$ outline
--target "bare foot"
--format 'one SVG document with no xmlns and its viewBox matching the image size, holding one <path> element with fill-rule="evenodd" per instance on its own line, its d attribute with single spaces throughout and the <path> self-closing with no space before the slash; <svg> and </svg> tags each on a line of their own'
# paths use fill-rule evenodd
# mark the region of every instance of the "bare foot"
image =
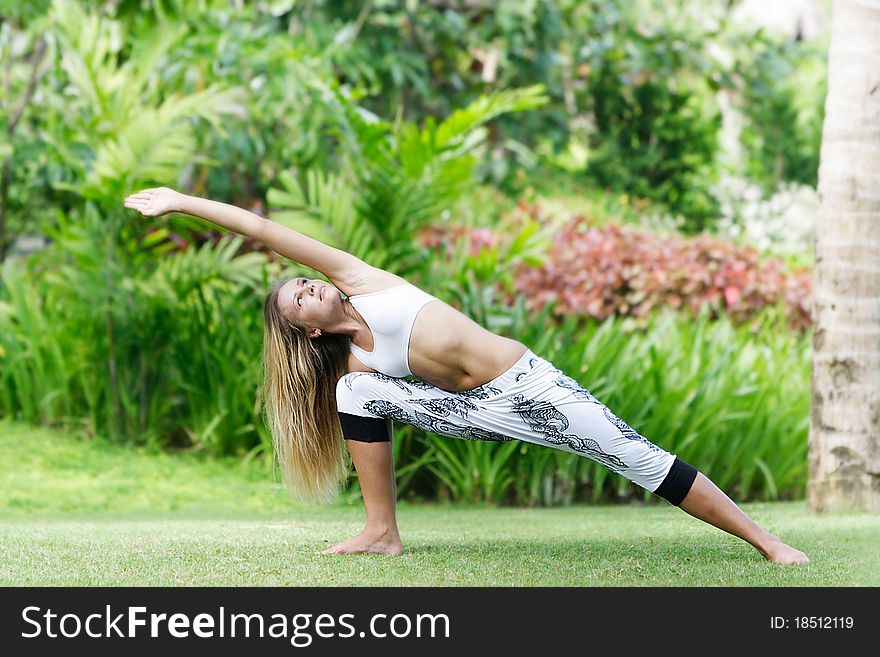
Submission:
<svg viewBox="0 0 880 657">
<path fill-rule="evenodd" d="M 774 537 L 764 551 L 765 558 L 774 563 L 783 564 L 802 564 L 810 562 L 809 558 L 802 552 L 784 543 L 776 537 Z"/>
<path fill-rule="evenodd" d="M 322 554 L 355 554 L 360 553 L 397 555 L 403 553 L 403 546 L 398 533 L 393 531 L 370 530 L 366 529 L 359 534 L 323 551 Z"/>
</svg>

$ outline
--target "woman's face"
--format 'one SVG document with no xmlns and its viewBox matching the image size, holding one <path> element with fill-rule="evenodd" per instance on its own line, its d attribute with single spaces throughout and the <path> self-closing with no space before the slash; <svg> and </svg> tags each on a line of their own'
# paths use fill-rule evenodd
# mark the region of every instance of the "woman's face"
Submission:
<svg viewBox="0 0 880 657">
<path fill-rule="evenodd" d="M 322 329 L 337 322 L 343 313 L 342 309 L 343 297 L 340 291 L 332 285 L 326 282 L 314 279 L 297 278 L 287 282 L 280 288 L 278 296 L 278 308 L 286 317 L 311 329 L 315 328 Z M 313 338 L 311 330 L 308 334 Z"/>
</svg>

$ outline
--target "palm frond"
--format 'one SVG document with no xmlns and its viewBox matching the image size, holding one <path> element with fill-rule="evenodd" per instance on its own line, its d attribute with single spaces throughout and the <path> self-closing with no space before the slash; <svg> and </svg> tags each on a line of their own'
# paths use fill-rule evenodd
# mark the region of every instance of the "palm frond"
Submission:
<svg viewBox="0 0 880 657">
<path fill-rule="evenodd" d="M 312 91 L 330 117 L 332 133 L 338 136 L 347 157 L 343 173 L 321 175 L 311 170 L 306 173 L 306 191 L 291 174 L 282 180 L 284 191 L 270 191 L 270 204 L 278 209 L 272 216 L 306 234 L 346 249 L 362 257 L 370 256 L 370 263 L 380 267 L 395 261 L 400 272 L 403 263 L 417 263 L 418 246 L 412 242 L 413 232 L 439 217 L 472 182 L 476 159 L 475 153 L 487 134 L 484 124 L 501 113 L 537 107 L 547 101 L 542 85 L 494 93 L 480 98 L 439 124 L 429 116 L 422 128 L 405 122 L 395 126 L 379 119 L 346 98 L 338 87 L 299 63 L 295 68 L 298 82 Z M 341 180 L 353 180 L 342 188 Z"/>
<path fill-rule="evenodd" d="M 533 109 L 546 103 L 550 99 L 545 95 L 543 84 L 524 88 L 498 91 L 480 97 L 466 107 L 455 111 L 437 127 L 436 142 L 439 147 L 443 148 L 499 115 L 503 113 Z"/>
<path fill-rule="evenodd" d="M 362 257 L 369 253 L 373 243 L 370 230 L 357 216 L 354 191 L 341 175 L 312 170 L 306 172 L 306 186 L 304 190 L 292 172 L 284 172 L 278 177 L 283 189 L 269 189 L 268 198 L 271 207 L 276 208 L 272 213 L 273 220 L 328 244 L 339 247 Z"/>
<path fill-rule="evenodd" d="M 261 266 L 265 259 L 261 254 L 252 253 L 234 257 L 244 239 L 239 236 L 219 240 L 216 244 L 206 243 L 199 248 L 182 251 L 158 261 L 153 279 L 173 290 L 180 301 L 185 299 L 198 290 L 230 284 L 256 287 L 261 281 Z"/>
</svg>

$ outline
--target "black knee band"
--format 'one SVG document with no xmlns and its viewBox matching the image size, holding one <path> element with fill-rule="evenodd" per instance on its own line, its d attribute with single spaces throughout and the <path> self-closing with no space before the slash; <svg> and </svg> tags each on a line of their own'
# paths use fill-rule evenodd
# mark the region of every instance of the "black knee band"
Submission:
<svg viewBox="0 0 880 657">
<path fill-rule="evenodd" d="M 665 499 L 675 506 L 679 506 L 690 490 L 697 475 L 697 470 L 687 463 L 676 457 L 667 475 L 661 484 L 653 493 Z"/>
<path fill-rule="evenodd" d="M 386 419 L 360 416 L 343 412 L 339 412 L 339 416 L 342 429 L 343 437 L 348 440 L 354 440 L 364 442 L 388 442 L 392 439 L 389 434 Z"/>
</svg>

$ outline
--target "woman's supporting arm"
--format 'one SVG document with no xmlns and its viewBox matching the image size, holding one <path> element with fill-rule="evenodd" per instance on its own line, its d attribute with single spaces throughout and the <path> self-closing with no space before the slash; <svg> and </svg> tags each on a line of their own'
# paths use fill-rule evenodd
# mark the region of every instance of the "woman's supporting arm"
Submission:
<svg viewBox="0 0 880 657">
<path fill-rule="evenodd" d="M 323 551 L 328 554 L 371 553 L 400 554 L 403 550 L 396 517 L 396 485 L 394 471 L 392 445 L 391 441 L 379 442 L 364 442 L 346 439 L 359 480 L 366 513 L 366 521 L 364 530 L 356 536 Z"/>
</svg>

